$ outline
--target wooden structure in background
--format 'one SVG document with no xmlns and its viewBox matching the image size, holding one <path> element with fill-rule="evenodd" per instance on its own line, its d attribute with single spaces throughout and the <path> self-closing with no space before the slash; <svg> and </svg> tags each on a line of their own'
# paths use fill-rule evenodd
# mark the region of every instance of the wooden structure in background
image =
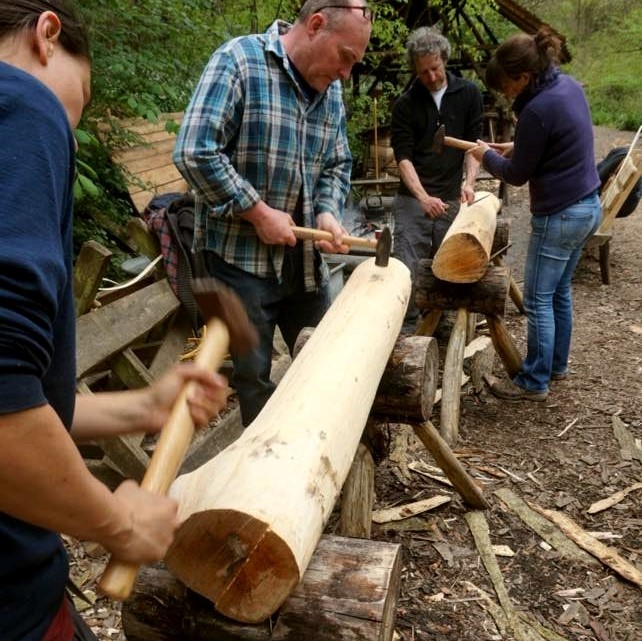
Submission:
<svg viewBox="0 0 642 641">
<path fill-rule="evenodd" d="M 606 285 L 610 284 L 610 244 L 612 237 L 612 228 L 616 217 L 631 192 L 642 177 L 642 125 L 638 130 L 630 146 L 626 156 L 601 190 L 600 200 L 602 208 L 602 221 L 599 228 L 592 238 L 587 243 L 588 247 L 599 247 L 599 258 L 602 282 Z"/>
</svg>

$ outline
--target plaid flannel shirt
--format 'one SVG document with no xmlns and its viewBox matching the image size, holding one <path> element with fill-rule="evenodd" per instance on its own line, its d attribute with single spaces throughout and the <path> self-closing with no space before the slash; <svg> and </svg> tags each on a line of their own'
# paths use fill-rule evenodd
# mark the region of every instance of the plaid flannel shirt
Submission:
<svg viewBox="0 0 642 641">
<path fill-rule="evenodd" d="M 239 217 L 262 199 L 271 207 L 293 214 L 301 194 L 303 225 L 316 227 L 315 215 L 328 211 L 341 221 L 348 191 L 352 160 L 347 141 L 345 112 L 340 81 L 336 81 L 310 101 L 301 92 L 279 38 L 291 25 L 277 20 L 265 33 L 237 38 L 220 47 L 212 56 L 203 73 L 184 117 L 174 153 L 174 161 L 195 194 L 195 249 L 205 248 L 215 252 L 225 260 L 260 277 L 280 277 L 283 263 L 284 246 L 262 244 L 250 223 Z M 304 241 L 304 281 L 307 292 L 316 288 L 312 242 Z"/>
</svg>

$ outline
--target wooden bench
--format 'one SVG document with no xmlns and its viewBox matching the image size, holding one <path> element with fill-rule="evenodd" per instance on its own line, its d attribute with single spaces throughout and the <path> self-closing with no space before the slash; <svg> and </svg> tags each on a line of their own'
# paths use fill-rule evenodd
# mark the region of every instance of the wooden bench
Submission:
<svg viewBox="0 0 642 641">
<path fill-rule="evenodd" d="M 638 129 L 627 154 L 620 164 L 617 170 L 611 176 L 602 190 L 600 200 L 602 208 L 602 221 L 598 230 L 588 242 L 587 247 L 598 247 L 600 267 L 602 282 L 607 285 L 611 283 L 609 262 L 610 252 L 610 244 L 613 234 L 612 229 L 615 219 L 621 208 L 638 181 L 642 176 L 642 126 Z"/>
</svg>

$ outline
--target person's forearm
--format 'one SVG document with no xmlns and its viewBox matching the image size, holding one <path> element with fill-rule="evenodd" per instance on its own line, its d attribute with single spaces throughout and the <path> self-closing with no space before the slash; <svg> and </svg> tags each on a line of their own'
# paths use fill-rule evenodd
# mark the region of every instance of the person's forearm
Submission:
<svg viewBox="0 0 642 641">
<path fill-rule="evenodd" d="M 0 416 L 0 433 L 3 437 L 0 452 L 0 510 L 17 518 L 49 530 L 65 533 L 83 539 L 100 542 L 127 539 L 133 527 L 132 516 L 126 506 L 89 472 L 78 450 L 56 414 L 49 405 L 37 408 Z"/>
<path fill-rule="evenodd" d="M 403 182 L 414 197 L 421 201 L 429 198 L 429 194 L 425 190 L 421 183 L 415 168 L 411 161 L 407 159 L 403 159 L 398 164 L 400 175 Z"/>
<path fill-rule="evenodd" d="M 146 395 L 145 390 L 127 390 L 116 392 L 102 392 L 95 394 L 77 395 L 73 424 L 71 434 L 74 441 L 81 442 L 104 437 L 110 437 L 142 431 L 147 431 L 149 427 L 149 413 L 150 409 L 145 401 Z"/>
<path fill-rule="evenodd" d="M 480 169 L 480 162 L 471 154 L 466 154 L 464 163 L 465 165 L 465 179 L 464 186 L 474 189 L 476 180 Z"/>
</svg>

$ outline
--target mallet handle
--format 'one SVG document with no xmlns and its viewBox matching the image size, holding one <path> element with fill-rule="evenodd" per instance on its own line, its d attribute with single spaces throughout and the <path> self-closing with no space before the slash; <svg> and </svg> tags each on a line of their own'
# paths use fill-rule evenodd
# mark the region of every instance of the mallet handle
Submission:
<svg viewBox="0 0 642 641">
<path fill-rule="evenodd" d="M 296 239 L 318 241 L 320 240 L 333 241 L 333 235 L 327 231 L 304 227 L 293 226 L 292 229 Z M 372 239 L 343 235 L 343 243 L 353 246 L 376 249 L 377 245 L 377 241 Z"/>
<path fill-rule="evenodd" d="M 443 143 L 444 145 L 467 151 L 477 146 L 475 142 L 468 141 L 447 136 L 444 136 Z"/>
<path fill-rule="evenodd" d="M 173 406 L 170 415 L 162 429 L 148 468 L 141 483 L 142 488 L 161 495 L 165 495 L 176 476 L 192 439 L 194 431 L 194 427 L 187 401 L 194 383 L 189 381 L 182 389 Z M 211 370 L 218 369 L 229 349 L 229 332 L 224 322 L 218 318 L 213 318 L 208 322 L 205 335 L 195 360 L 196 364 Z M 112 556 L 99 582 L 100 591 L 114 600 L 126 600 L 130 595 L 139 570 L 138 565 L 120 561 Z"/>
</svg>

